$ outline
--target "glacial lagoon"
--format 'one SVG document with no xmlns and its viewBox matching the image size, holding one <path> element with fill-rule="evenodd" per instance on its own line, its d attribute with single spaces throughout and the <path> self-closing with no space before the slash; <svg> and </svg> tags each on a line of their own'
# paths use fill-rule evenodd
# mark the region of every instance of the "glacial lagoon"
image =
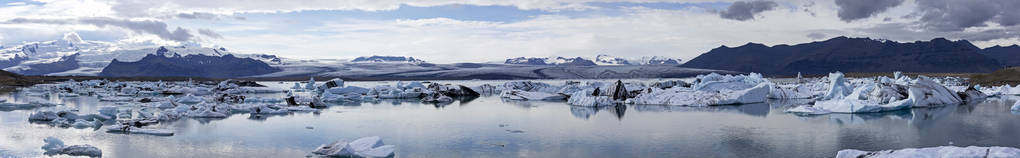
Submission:
<svg viewBox="0 0 1020 158">
<path fill-rule="evenodd" d="M 1000 96 L 960 105 L 950 105 L 934 108 L 918 108 L 889 112 L 857 114 L 833 114 L 806 116 L 783 112 L 797 105 L 805 104 L 811 100 L 770 100 L 765 103 L 700 107 L 645 105 L 622 105 L 603 107 L 570 106 L 563 102 L 505 100 L 496 95 L 458 100 L 448 104 L 421 103 L 417 100 L 383 100 L 357 103 L 333 104 L 317 112 L 267 116 L 247 114 L 235 114 L 223 119 L 184 118 L 176 121 L 151 126 L 173 130 L 174 136 L 161 136 L 111 133 L 95 128 L 66 128 L 28 122 L 28 118 L 34 112 L 74 107 L 84 114 L 97 113 L 101 106 L 133 106 L 100 101 L 95 97 L 62 97 L 51 95 L 45 99 L 62 106 L 27 109 L 0 109 L 0 157 L 35 157 L 43 155 L 44 138 L 52 136 L 62 139 L 68 144 L 89 144 L 102 149 L 104 157 L 306 157 L 318 146 L 338 140 L 351 140 L 368 136 L 380 136 L 385 143 L 396 146 L 395 157 L 688 157 L 696 155 L 700 157 L 832 157 L 841 149 L 877 150 L 942 146 L 991 146 L 1020 147 L 1020 139 L 1014 139 L 1020 132 L 1020 114 L 1010 113 L 1010 107 L 1020 96 Z M 15 103 L 30 99 L 22 91 L 0 93 L 0 98 Z M 475 86 L 484 83 L 500 84 L 505 81 L 442 81 Z M 294 82 L 259 82 L 270 87 L 290 87 Z M 369 86 L 394 82 L 347 82 L 347 85 Z M 281 97 L 284 93 L 268 94 L 244 94 L 254 97 Z"/>
</svg>

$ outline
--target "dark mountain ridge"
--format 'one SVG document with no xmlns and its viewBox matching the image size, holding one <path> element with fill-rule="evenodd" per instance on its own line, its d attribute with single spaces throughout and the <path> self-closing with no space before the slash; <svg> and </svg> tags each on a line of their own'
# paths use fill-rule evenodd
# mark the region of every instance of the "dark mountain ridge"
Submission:
<svg viewBox="0 0 1020 158">
<path fill-rule="evenodd" d="M 791 75 L 799 73 L 814 74 L 821 74 L 838 71 L 847 72 L 891 72 L 895 71 L 914 72 L 938 72 L 961 73 L 991 72 L 1002 68 L 998 61 L 980 53 L 983 51 L 966 40 L 952 41 L 942 38 L 936 38 L 929 41 L 919 41 L 906 43 L 884 40 L 878 40 L 867 38 L 836 37 L 828 40 L 794 45 L 777 45 L 771 47 L 756 43 L 750 43 L 737 47 L 729 47 L 723 46 L 716 48 L 685 63 L 684 67 L 750 72 L 757 72 L 772 75 Z"/>
</svg>

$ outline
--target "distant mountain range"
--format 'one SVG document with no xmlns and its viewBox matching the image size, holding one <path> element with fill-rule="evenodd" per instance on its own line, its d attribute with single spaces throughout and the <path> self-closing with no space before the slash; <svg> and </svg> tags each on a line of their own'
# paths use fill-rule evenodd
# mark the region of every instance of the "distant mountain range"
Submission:
<svg viewBox="0 0 1020 158">
<path fill-rule="evenodd" d="M 728 47 L 724 46 L 716 48 L 685 63 L 683 67 L 750 72 L 757 72 L 776 75 L 791 75 L 799 73 L 814 74 L 821 74 L 838 71 L 847 72 L 890 72 L 894 71 L 915 72 L 951 72 L 958 73 L 989 72 L 1002 68 L 1002 64 L 994 58 L 985 55 L 987 50 L 983 50 L 965 40 L 957 41 L 952 41 L 942 38 L 938 38 L 928 41 L 919 41 L 907 43 L 866 38 L 837 37 L 828 40 L 794 45 L 777 45 L 771 47 L 755 43 L 750 43 L 737 47 Z M 1020 49 L 1002 49 L 995 52 L 1011 52 L 1015 55 Z"/>
<path fill-rule="evenodd" d="M 278 68 L 272 67 L 264 62 L 250 58 L 238 58 L 231 54 L 219 56 L 212 56 L 201 54 L 195 54 L 183 56 L 177 54 L 167 57 L 169 50 L 164 47 L 160 47 L 155 54 L 151 54 L 147 55 L 138 61 L 130 62 L 123 62 L 113 59 L 111 63 L 103 69 L 99 76 L 110 77 L 133 77 L 137 76 L 152 77 L 199 77 L 222 78 L 231 78 L 258 75 L 282 71 Z"/>
<path fill-rule="evenodd" d="M 724 73 L 757 72 L 769 75 L 822 74 L 835 71 L 850 72 L 989 72 L 1003 67 L 1020 66 L 1020 46 L 998 46 L 981 49 L 966 41 L 951 41 L 941 38 L 931 40 L 903 43 L 878 39 L 838 37 L 823 41 L 792 45 L 767 46 L 755 43 L 750 43 L 737 47 L 720 46 L 685 63 L 680 59 L 657 56 L 626 58 L 603 55 L 592 57 L 522 57 L 507 59 L 502 63 L 472 63 L 434 64 L 413 57 L 397 56 L 370 56 L 358 57 L 351 60 L 337 59 L 296 59 L 267 54 L 235 54 L 222 47 L 205 47 L 192 43 L 175 46 L 139 47 L 125 47 L 113 43 L 83 40 L 76 34 L 70 33 L 60 40 L 27 43 L 0 48 L 0 69 L 24 75 L 138 77 L 189 77 L 234 78 L 244 77 L 275 78 L 339 77 L 356 80 L 457 79 L 563 79 L 586 78 L 644 78 L 687 77 L 710 72 Z"/>
<path fill-rule="evenodd" d="M 522 57 L 507 59 L 503 64 L 530 65 L 549 65 L 572 66 L 593 66 L 616 65 L 680 65 L 680 59 L 676 59 L 658 56 L 644 57 L 637 59 L 628 59 L 606 55 L 597 55 L 594 59 L 590 59 L 582 57 L 575 57 L 571 58 L 565 57 L 547 57 L 543 58 L 535 57 Z"/>
</svg>

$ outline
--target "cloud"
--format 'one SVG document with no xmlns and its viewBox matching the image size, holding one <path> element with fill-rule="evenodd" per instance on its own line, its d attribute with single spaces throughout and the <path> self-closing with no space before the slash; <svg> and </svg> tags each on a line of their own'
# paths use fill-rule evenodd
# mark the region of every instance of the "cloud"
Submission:
<svg viewBox="0 0 1020 158">
<path fill-rule="evenodd" d="M 898 6 L 902 4 L 904 0 L 835 0 L 835 2 L 838 7 L 838 17 L 842 20 L 848 22 L 860 19 L 868 18 L 883 12 L 890 8 Z"/>
<path fill-rule="evenodd" d="M 220 20 L 225 18 L 227 19 L 242 20 L 246 20 L 246 18 L 239 16 L 227 15 L 210 13 L 200 12 L 192 12 L 190 13 L 179 13 L 174 16 L 175 18 L 186 19 L 193 19 L 214 20 Z"/>
<path fill-rule="evenodd" d="M 67 19 L 42 19 L 16 18 L 1 22 L 5 24 L 40 24 L 63 25 L 93 25 L 99 27 L 116 27 L 125 29 L 138 34 L 150 34 L 155 35 L 165 40 L 178 41 L 186 41 L 191 40 L 194 36 L 185 29 L 178 27 L 173 30 L 169 30 L 167 24 L 161 21 L 149 20 L 137 20 L 117 19 L 106 17 L 91 17 L 87 18 Z"/>
<path fill-rule="evenodd" d="M 771 1 L 739 1 L 735 2 L 726 9 L 719 12 L 720 17 L 730 19 L 742 21 L 754 19 L 755 14 L 774 9 L 779 5 L 775 2 Z"/>
<path fill-rule="evenodd" d="M 918 6 L 917 13 L 920 17 L 918 23 L 926 29 L 945 32 L 950 31 L 961 31 L 967 28 L 988 26 L 988 23 L 992 22 L 1004 26 L 1012 26 L 1020 23 L 1020 9 L 1016 9 L 1020 6 L 1020 1 L 1014 0 L 919 0 L 916 2 Z"/>
<path fill-rule="evenodd" d="M 816 32 L 812 32 L 814 33 L 810 33 L 807 35 L 805 36 L 807 37 L 814 40 L 823 39 L 827 37 L 825 34 Z"/>
<path fill-rule="evenodd" d="M 223 38 L 223 36 L 209 29 L 197 29 L 198 33 L 205 36 L 213 38 Z"/>
</svg>

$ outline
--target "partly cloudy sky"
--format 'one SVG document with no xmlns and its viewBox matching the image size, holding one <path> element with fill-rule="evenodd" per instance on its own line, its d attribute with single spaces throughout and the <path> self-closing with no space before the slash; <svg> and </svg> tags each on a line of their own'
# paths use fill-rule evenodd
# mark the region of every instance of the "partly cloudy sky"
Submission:
<svg viewBox="0 0 1020 158">
<path fill-rule="evenodd" d="M 436 63 L 499 61 L 510 57 L 591 56 L 602 54 L 626 57 L 659 56 L 689 59 L 722 45 L 737 46 L 750 42 L 772 45 L 810 42 L 840 36 L 865 37 L 903 41 L 929 40 L 938 37 L 969 40 L 980 47 L 1020 44 L 1020 0 L 761 0 L 745 1 L 723 0 L 432 0 L 414 1 L 386 0 L 181 0 L 163 1 L 141 0 L 62 0 L 4 1 L 0 2 L 0 45 L 9 46 L 26 42 L 59 39 L 66 32 L 77 32 L 83 39 L 121 43 L 167 45 L 198 43 L 207 46 L 221 46 L 240 53 L 267 53 L 296 58 L 348 58 L 370 55 L 395 55 L 412 56 Z"/>
</svg>

